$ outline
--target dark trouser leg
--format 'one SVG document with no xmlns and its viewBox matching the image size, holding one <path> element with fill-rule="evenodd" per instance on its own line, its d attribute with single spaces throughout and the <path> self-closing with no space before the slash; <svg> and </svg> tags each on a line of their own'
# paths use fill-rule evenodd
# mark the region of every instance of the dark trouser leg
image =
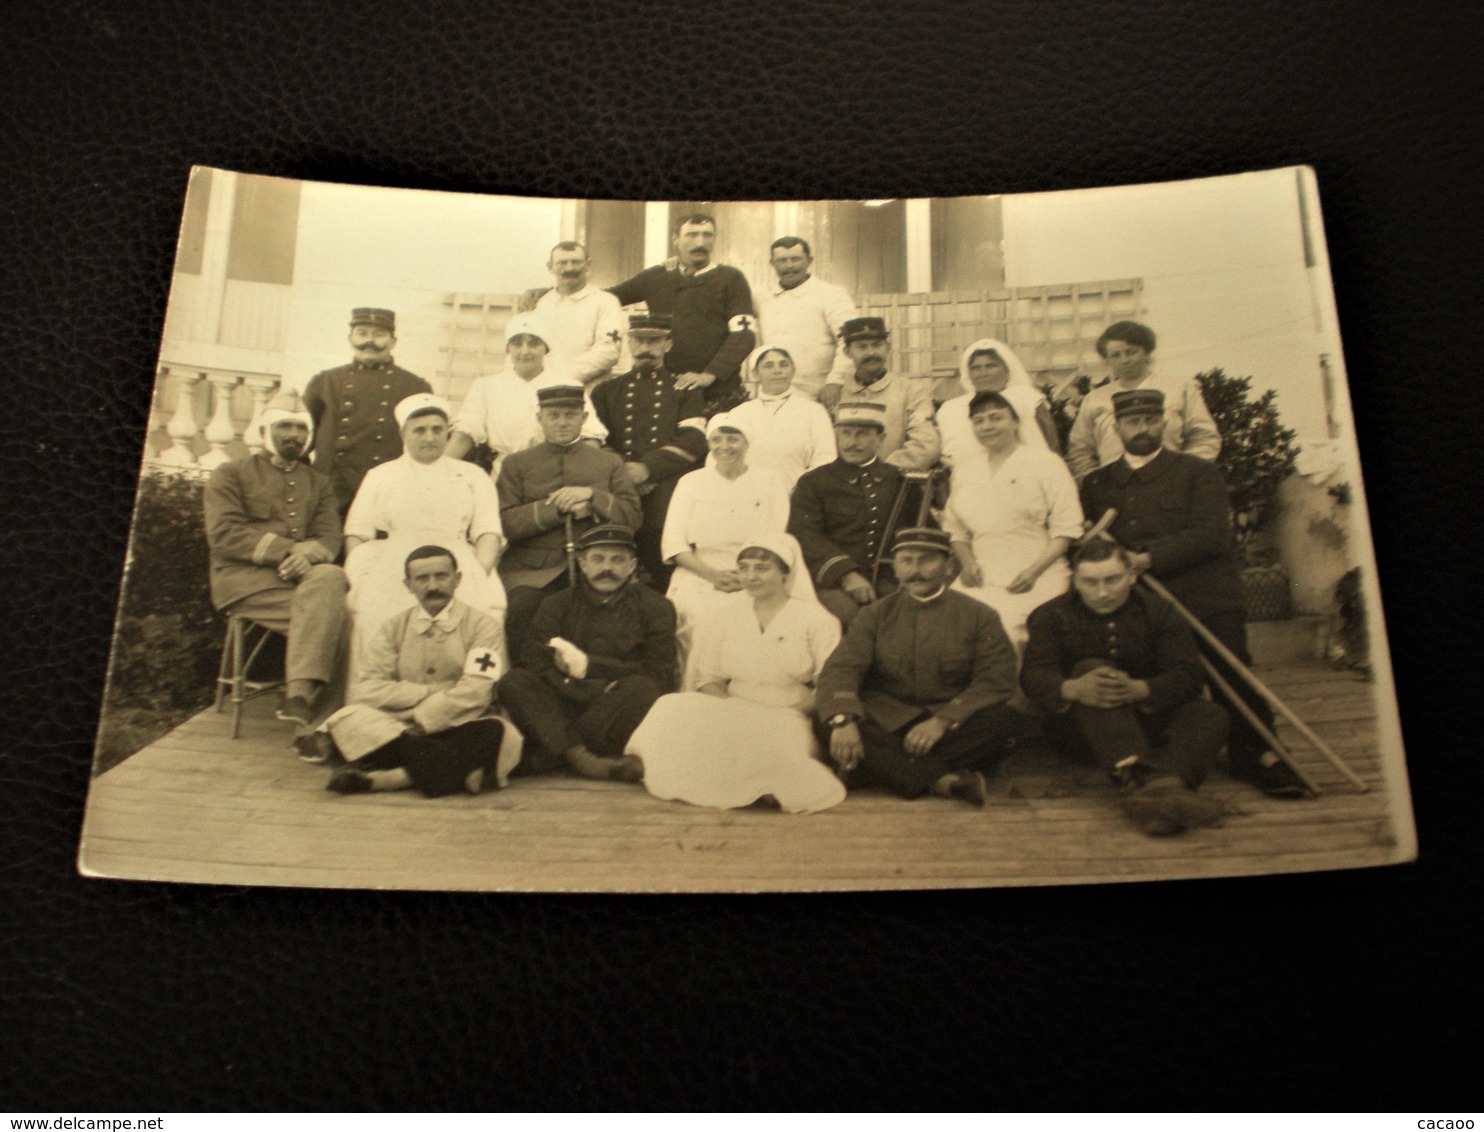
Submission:
<svg viewBox="0 0 1484 1132">
<path fill-rule="evenodd" d="M 1006 705 L 992 705 L 973 714 L 959 728 L 947 734 L 923 757 L 911 757 L 903 750 L 903 740 L 916 722 L 890 733 L 868 718 L 861 720 L 860 727 L 865 754 L 861 764 L 851 778 L 883 785 L 903 798 L 915 798 L 926 792 L 941 778 L 959 771 L 990 769 L 1004 756 L 1009 740 L 1019 735 L 1023 727 L 1023 716 Z"/>
<path fill-rule="evenodd" d="M 493 780 L 495 765 L 505 726 L 499 719 L 475 720 L 443 732 L 405 740 L 405 769 L 414 787 L 430 798 L 464 792 L 467 777 L 476 769 L 485 769 L 487 779 Z"/>
<path fill-rule="evenodd" d="M 622 756 L 628 740 L 663 691 L 652 678 L 641 675 L 632 675 L 620 679 L 581 714 L 571 729 L 590 750 L 601 757 L 614 758 Z"/>
<path fill-rule="evenodd" d="M 521 764 L 522 773 L 539 773 L 562 765 L 565 751 L 575 743 L 568 724 L 575 712 L 541 676 L 526 669 L 514 668 L 500 681 L 497 692 L 499 701 L 526 738 L 526 755 Z"/>
<path fill-rule="evenodd" d="M 567 576 L 563 572 L 544 587 L 520 586 L 507 590 L 507 606 L 505 618 L 505 631 L 509 650 L 512 660 L 518 656 L 528 628 L 542 600 L 547 596 L 568 588 Z"/>
<path fill-rule="evenodd" d="M 1230 715 L 1229 761 L 1235 774 L 1244 775 L 1256 768 L 1258 758 L 1269 746 L 1216 688 L 1211 687 L 1213 701 L 1226 707 Z M 1202 653 L 1237 692 L 1265 727 L 1273 731 L 1275 724 L 1274 714 L 1266 699 L 1258 693 L 1239 675 L 1203 639 L 1197 638 Z M 1211 615 L 1201 622 L 1245 665 L 1250 666 L 1244 617 L 1239 611 Z"/>
<path fill-rule="evenodd" d="M 1198 699 L 1172 710 L 1165 718 L 1164 733 L 1167 738 L 1166 746 L 1156 757 L 1156 765 L 1177 775 L 1188 788 L 1195 789 L 1204 781 L 1223 743 L 1227 742 L 1230 721 L 1225 708 L 1203 699 Z"/>
<path fill-rule="evenodd" d="M 642 497 L 642 521 L 635 537 L 637 557 L 641 566 L 648 575 L 649 585 L 661 593 L 666 591 L 673 568 L 665 564 L 661 552 L 662 533 L 669 502 L 674 490 L 674 480 L 661 482 L 653 491 Z"/>
</svg>

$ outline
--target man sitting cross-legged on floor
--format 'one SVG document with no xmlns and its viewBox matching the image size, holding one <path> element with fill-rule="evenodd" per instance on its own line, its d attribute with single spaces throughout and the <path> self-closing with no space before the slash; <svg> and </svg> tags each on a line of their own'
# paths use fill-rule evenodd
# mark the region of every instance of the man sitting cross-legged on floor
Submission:
<svg viewBox="0 0 1484 1132">
<path fill-rule="evenodd" d="M 1170 603 L 1139 586 L 1127 552 L 1108 540 L 1091 540 L 1074 555 L 1073 588 L 1031 612 L 1021 680 L 1028 697 L 1046 712 L 1046 730 L 1054 745 L 1064 753 L 1093 760 L 1126 788 L 1121 804 L 1128 817 L 1149 835 L 1169 835 L 1218 820 L 1224 808 L 1194 795 L 1227 737 L 1230 722 L 1225 709 L 1201 697 L 1204 681 L 1193 634 Z"/>
<path fill-rule="evenodd" d="M 848 787 L 877 783 L 908 799 L 929 792 L 983 806 L 987 800 L 987 786 L 981 771 L 996 764 L 1023 730 L 1024 717 L 1007 705 L 1015 687 L 1016 655 L 997 613 L 986 605 L 948 587 L 950 544 L 948 533 L 921 527 L 899 531 L 893 545 L 893 568 L 901 588 L 860 611 L 818 677 L 817 705 L 822 741 Z"/>
<path fill-rule="evenodd" d="M 538 608 L 519 647 L 516 666 L 501 680 L 498 697 L 513 721 L 529 736 L 520 772 L 538 773 L 555 769 L 564 762 L 582 776 L 638 782 L 644 773 L 640 760 L 623 754 L 624 746 L 658 697 L 675 689 L 677 657 L 675 608 L 665 597 L 633 580 L 637 564 L 634 530 L 618 524 L 606 524 L 585 530 L 578 538 L 578 563 L 582 578 L 577 586 L 548 595 Z"/>
<path fill-rule="evenodd" d="M 412 550 L 405 562 L 405 583 L 419 604 L 387 619 L 369 641 L 359 669 L 362 674 L 349 688 L 349 704 L 327 720 L 328 739 L 348 763 L 333 772 L 326 789 L 345 794 L 415 787 L 428 797 L 502 787 L 519 757 L 520 737 L 505 721 L 488 717 L 499 666 L 501 628 L 496 621 L 453 597 L 461 579 L 452 554 L 445 547 L 430 545 Z"/>
</svg>

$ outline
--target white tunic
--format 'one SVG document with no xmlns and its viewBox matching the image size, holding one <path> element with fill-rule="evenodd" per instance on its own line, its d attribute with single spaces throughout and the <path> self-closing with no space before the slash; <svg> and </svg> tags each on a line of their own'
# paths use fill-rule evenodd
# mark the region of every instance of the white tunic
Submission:
<svg viewBox="0 0 1484 1132">
<path fill-rule="evenodd" d="M 473 542 L 490 533 L 503 545 L 498 497 L 491 481 L 477 465 L 444 457 L 430 464 L 421 464 L 405 453 L 400 458 L 372 469 L 362 482 L 346 518 L 345 534 L 366 540 L 348 555 L 345 567 L 351 584 L 346 606 L 352 618 L 353 677 L 359 672 L 362 652 L 374 632 L 388 618 L 416 604 L 404 583 L 406 555 L 422 545 L 440 545 L 452 551 L 462 578 L 456 594 L 461 602 L 504 623 L 505 591 L 496 571 L 485 572 L 474 555 Z"/>
<path fill-rule="evenodd" d="M 1018 652 L 1027 640 L 1026 619 L 1037 606 L 1066 591 L 1071 574 L 1064 558 L 1047 567 L 1027 594 L 1011 594 L 1006 587 L 1023 570 L 1044 553 L 1052 538 L 1078 538 L 1082 532 L 1083 517 L 1076 486 L 1062 458 L 1044 448 L 1032 448 L 1021 444 L 993 474 L 981 448 L 979 461 L 964 461 L 955 467 L 943 524 L 954 540 L 970 543 L 984 578 L 981 586 L 970 588 L 959 579 L 954 586 L 997 611 Z"/>
<path fill-rule="evenodd" d="M 854 373 L 854 366 L 837 340 L 843 324 L 859 314 L 854 301 L 845 289 L 812 276 L 794 288 L 786 290 L 775 280 L 770 286 L 756 290 L 761 347 L 780 346 L 788 350 L 796 365 L 794 387 L 813 399 L 831 375 L 842 381 Z"/>
<path fill-rule="evenodd" d="M 774 473 L 788 492 L 804 472 L 833 462 L 837 454 L 832 422 L 824 406 L 791 391 L 779 397 L 760 395 L 729 411 L 726 418 L 743 428 L 749 437 L 748 464 Z"/>
<path fill-rule="evenodd" d="M 1164 393 L 1165 419 L 1164 447 L 1171 451 L 1182 452 L 1213 462 L 1221 451 L 1221 437 L 1195 378 L 1164 376 L 1151 366 L 1135 389 L 1154 389 Z M 1121 383 L 1115 382 L 1092 389 L 1082 401 L 1068 437 L 1066 459 L 1073 473 L 1079 480 L 1092 470 L 1116 462 L 1124 453 L 1112 409 L 1114 393 L 1125 390 Z"/>
<path fill-rule="evenodd" d="M 708 567 L 725 570 L 735 569 L 737 553 L 754 537 L 784 534 L 789 514 L 789 495 L 777 477 L 765 469 L 751 467 L 734 479 L 728 479 L 709 466 L 679 478 L 666 515 L 660 550 L 667 563 L 684 551 L 694 551 Z M 677 637 L 682 671 L 690 676 L 689 656 L 695 625 L 705 620 L 728 596 L 698 574 L 681 566 L 673 571 L 667 595 L 677 611 Z"/>
<path fill-rule="evenodd" d="M 621 306 L 615 294 L 588 285 L 571 295 L 564 295 L 554 288 L 546 293 L 537 301 L 535 309 L 544 322 L 550 339 L 546 370 L 562 379 L 584 385 L 608 374 L 619 359 L 625 326 Z"/>
<path fill-rule="evenodd" d="M 769 794 L 788 812 L 814 812 L 839 803 L 847 793 L 837 777 L 822 763 L 807 713 L 813 707 L 815 679 L 840 640 L 839 622 L 816 602 L 792 598 L 763 629 L 750 598 L 739 593 L 724 605 L 721 615 L 703 631 L 697 646 L 699 683 L 726 683 L 728 698 L 688 692 L 659 699 L 625 748 L 645 760 L 645 788 L 658 797 L 724 809 L 748 805 Z"/>
</svg>

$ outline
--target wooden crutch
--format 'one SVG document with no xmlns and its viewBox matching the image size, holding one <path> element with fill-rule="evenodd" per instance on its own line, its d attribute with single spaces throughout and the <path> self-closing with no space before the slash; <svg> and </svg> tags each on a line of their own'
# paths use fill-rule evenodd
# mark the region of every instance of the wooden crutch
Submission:
<svg viewBox="0 0 1484 1132">
<path fill-rule="evenodd" d="M 1208 658 L 1203 655 L 1199 657 L 1209 679 L 1215 687 L 1225 695 L 1229 703 L 1234 706 L 1246 721 L 1268 746 L 1273 751 L 1316 797 L 1323 793 L 1317 784 L 1298 765 L 1291 752 L 1275 733 L 1268 729 Z"/>
<path fill-rule="evenodd" d="M 1191 627 L 1249 686 L 1266 700 L 1274 710 L 1285 717 L 1305 739 L 1362 793 L 1369 792 L 1369 786 L 1275 693 L 1156 578 L 1146 571 L 1140 575 L 1140 580 L 1152 591 L 1169 602 Z M 1116 508 L 1110 508 L 1079 542 L 1086 542 L 1092 537 L 1102 537 L 1116 542 L 1107 532 L 1117 514 Z M 1312 785 L 1282 743 L 1271 748 L 1308 785 Z M 1232 694 L 1229 683 L 1213 672 L 1213 677 L 1243 713 L 1249 723 L 1254 722 L 1240 697 Z M 1259 732 L 1266 741 L 1271 733 L 1260 727 Z M 1212 667 L 1203 657 L 1203 661 L 1209 673 Z"/>
<path fill-rule="evenodd" d="M 1145 572 L 1140 578 L 1153 592 L 1169 601 L 1187 621 L 1195 632 L 1276 711 L 1287 719 L 1311 746 L 1338 770 L 1362 793 L 1369 792 L 1369 786 L 1275 693 L 1181 603 L 1170 592 L 1160 581 Z M 1281 758 L 1283 752 L 1275 751 Z M 1290 767 L 1299 772 L 1289 761 Z"/>
<path fill-rule="evenodd" d="M 577 571 L 575 538 L 573 517 L 571 512 L 565 512 L 564 516 L 565 542 L 565 552 L 569 587 L 575 587 L 577 583 Z"/>
</svg>

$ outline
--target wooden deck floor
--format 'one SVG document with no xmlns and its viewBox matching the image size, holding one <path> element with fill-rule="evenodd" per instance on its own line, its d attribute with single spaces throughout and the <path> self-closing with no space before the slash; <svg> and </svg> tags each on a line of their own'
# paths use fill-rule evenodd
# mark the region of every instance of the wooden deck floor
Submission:
<svg viewBox="0 0 1484 1132">
<path fill-rule="evenodd" d="M 1375 688 L 1355 675 L 1310 666 L 1264 670 L 1270 683 L 1373 788 L 1361 795 L 1316 754 L 1296 746 L 1305 768 L 1326 792 L 1311 802 L 1276 801 L 1218 775 L 1202 789 L 1229 807 L 1224 824 L 1170 839 L 1149 838 L 1132 829 L 1115 809 L 1115 793 L 1096 771 L 1028 752 L 1008 762 L 984 811 L 931 797 L 908 803 L 874 791 L 859 791 L 833 810 L 803 817 L 770 810 L 715 811 L 655 800 L 640 788 L 564 777 L 518 779 L 505 791 L 431 801 L 411 792 L 343 797 L 325 792 L 326 770 L 297 762 L 266 698 L 248 706 L 241 739 L 227 740 L 225 717 L 203 713 L 93 781 L 78 862 L 87 876 L 229 884 L 504 891 L 787 891 L 1004 886 L 1259 874 L 1359 867 L 1411 860 L 1415 847 L 1399 758 L 1384 781 L 1377 739 L 1395 730 L 1376 721 Z"/>
</svg>

